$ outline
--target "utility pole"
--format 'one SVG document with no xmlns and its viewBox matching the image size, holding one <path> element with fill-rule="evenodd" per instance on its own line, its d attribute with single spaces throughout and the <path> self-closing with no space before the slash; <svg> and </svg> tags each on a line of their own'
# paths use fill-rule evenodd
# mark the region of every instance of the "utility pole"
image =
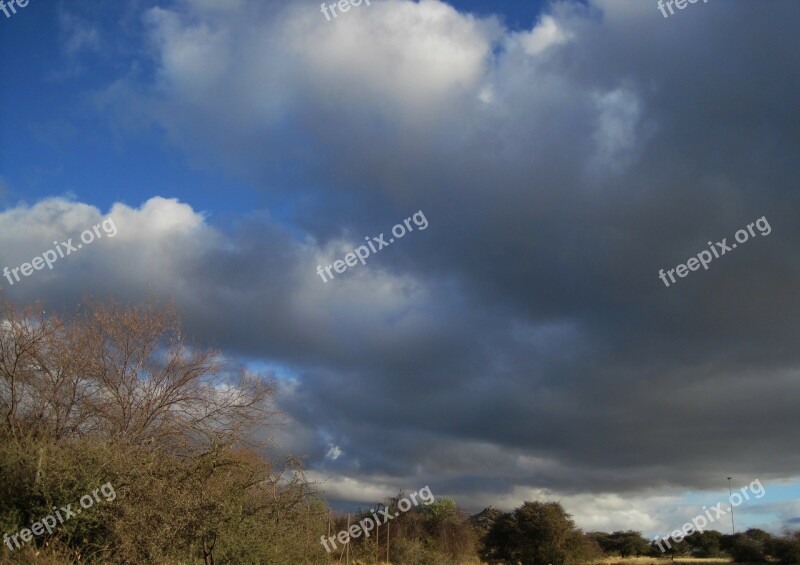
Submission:
<svg viewBox="0 0 800 565">
<path fill-rule="evenodd" d="M 732 534 L 735 534 L 734 511 L 733 509 L 732 498 L 731 482 L 732 477 L 727 477 L 729 489 L 729 498 L 731 514 L 732 528 Z"/>
</svg>

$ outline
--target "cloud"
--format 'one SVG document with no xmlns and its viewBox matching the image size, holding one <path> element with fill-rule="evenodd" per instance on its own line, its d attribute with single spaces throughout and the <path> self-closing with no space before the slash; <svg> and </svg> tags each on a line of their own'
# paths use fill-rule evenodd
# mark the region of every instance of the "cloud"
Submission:
<svg viewBox="0 0 800 565">
<path fill-rule="evenodd" d="M 534 56 L 539 55 L 554 46 L 561 45 L 572 39 L 572 35 L 566 32 L 560 27 L 558 21 L 551 16 L 547 15 L 541 18 L 541 22 L 530 31 L 518 35 L 518 38 L 526 54 Z"/>
<path fill-rule="evenodd" d="M 90 51 L 99 52 L 102 46 L 99 30 L 89 22 L 79 19 L 68 13 L 63 12 L 59 14 L 60 25 L 62 30 L 63 38 L 62 37 L 65 52 L 70 58 L 74 57 L 85 51 Z"/>
<path fill-rule="evenodd" d="M 670 526 L 653 509 L 665 493 L 716 488 L 721 470 L 767 481 L 795 477 L 800 459 L 787 446 L 797 425 L 798 357 L 793 341 L 800 318 L 794 257 L 800 238 L 795 226 L 797 86 L 790 81 L 798 40 L 791 27 L 800 11 L 795 2 L 774 2 L 767 11 L 744 1 L 702 6 L 665 21 L 655 7 L 609 0 L 554 3 L 530 30 L 511 32 L 496 19 L 468 16 L 437 0 L 373 2 L 328 23 L 314 5 L 244 2 L 224 6 L 198 0 L 152 8 L 143 15 L 153 77 L 119 78 L 100 97 L 108 109 L 139 108 L 194 160 L 250 183 L 287 211 L 278 218 L 259 210 L 230 226 L 215 225 L 188 204 L 156 198 L 135 209 L 118 204 L 119 236 L 58 267 L 58 284 L 45 272 L 24 282 L 14 296 L 70 301 L 87 289 L 137 294 L 148 285 L 178 298 L 194 334 L 241 355 L 283 363 L 295 376 L 282 401 L 295 432 L 280 435 L 283 449 L 299 449 L 315 470 L 331 475 L 333 497 L 356 499 L 367 485 L 432 488 L 461 494 L 468 505 L 554 493 L 581 506 L 581 522 L 596 528 Z M 100 217 L 98 209 L 60 199 L 9 210 L 0 217 L 5 259 L 23 260 Z M 368 265 L 322 284 L 315 267 L 421 208 L 431 227 L 372 257 Z M 672 267 L 765 214 L 774 230 L 667 289 L 657 277 L 658 269 Z M 755 28 L 771 32 L 759 42 L 743 41 Z M 76 268 L 92 265 L 91 278 Z"/>
</svg>

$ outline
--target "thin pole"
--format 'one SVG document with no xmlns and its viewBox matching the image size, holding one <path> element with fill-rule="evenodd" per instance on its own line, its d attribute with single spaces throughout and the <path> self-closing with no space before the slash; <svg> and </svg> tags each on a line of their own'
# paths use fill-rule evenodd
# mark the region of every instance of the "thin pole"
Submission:
<svg viewBox="0 0 800 565">
<path fill-rule="evenodd" d="M 386 548 L 387 554 L 386 561 L 388 565 L 390 563 L 389 558 L 389 528 L 390 524 L 388 522 L 386 523 L 387 529 Z"/>
<path fill-rule="evenodd" d="M 731 505 L 730 507 L 731 511 L 732 530 L 732 534 L 735 534 L 734 512 L 733 508 L 732 499 L 731 481 L 732 477 L 727 477 L 729 488 L 729 501 Z"/>
<path fill-rule="evenodd" d="M 350 541 L 348 538 L 348 541 L 346 545 L 346 553 L 347 557 L 346 561 L 347 565 L 351 564 L 350 563 Z M 350 514 L 348 513 L 347 528 L 349 533 L 350 525 Z"/>
</svg>

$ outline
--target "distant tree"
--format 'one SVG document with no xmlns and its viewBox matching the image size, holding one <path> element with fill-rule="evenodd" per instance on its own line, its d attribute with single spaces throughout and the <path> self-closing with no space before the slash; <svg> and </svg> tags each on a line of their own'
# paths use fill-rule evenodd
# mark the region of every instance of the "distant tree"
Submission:
<svg viewBox="0 0 800 565">
<path fill-rule="evenodd" d="M 595 546 L 575 525 L 560 503 L 535 501 L 524 503 L 511 514 L 498 519 L 484 540 L 484 558 L 491 561 L 500 559 L 518 561 L 525 565 L 542 564 L 567 565 L 584 561 L 591 557 Z"/>
<path fill-rule="evenodd" d="M 681 556 L 688 555 L 691 550 L 689 543 L 684 539 L 677 541 L 670 537 L 663 539 L 654 540 L 650 545 L 649 555 L 654 557 L 667 556 L 673 559 L 676 557 Z"/>
<path fill-rule="evenodd" d="M 720 557 L 721 553 L 721 540 L 723 536 L 720 532 L 713 530 L 708 530 L 701 532 L 694 532 L 685 539 L 692 549 L 690 551 L 693 556 L 703 558 L 711 558 Z"/>
<path fill-rule="evenodd" d="M 745 538 L 741 538 L 735 541 L 730 553 L 733 560 L 737 563 L 766 563 L 766 556 L 763 547 L 755 541 Z"/>
<path fill-rule="evenodd" d="M 725 554 L 729 555 L 733 547 L 735 540 L 742 535 L 741 533 L 736 535 L 728 534 L 722 534 L 720 541 L 720 545 L 721 549 Z"/>
<path fill-rule="evenodd" d="M 594 562 L 604 557 L 604 552 L 601 546 L 595 538 L 586 534 L 583 534 L 583 547 L 581 551 L 582 556 L 580 560 L 583 562 Z"/>
<path fill-rule="evenodd" d="M 394 563 L 417 563 L 421 565 L 454 565 L 474 560 L 477 556 L 477 531 L 469 522 L 468 515 L 456 505 L 455 500 L 449 497 L 440 496 L 430 504 L 423 503 L 406 511 L 400 511 L 402 499 L 409 500 L 402 491 L 371 508 L 362 510 L 352 517 L 351 525 L 366 519 L 370 520 L 374 510 L 380 509 L 395 517 L 388 523 L 373 529 L 368 537 L 362 535 L 349 541 L 351 554 L 368 564 L 386 561 L 386 540 L 389 539 L 389 562 Z M 344 554 L 340 544 L 331 556 L 335 561 Z M 347 522 L 345 517 L 338 522 L 334 530 L 345 530 Z"/>
<path fill-rule="evenodd" d="M 425 533 L 424 541 L 436 552 L 434 563 L 461 563 L 475 556 L 477 541 L 477 534 L 470 524 L 468 515 L 458 507 L 454 499 L 443 496 L 438 498 L 430 504 L 418 507 L 418 514 L 420 515 Z"/>
<path fill-rule="evenodd" d="M 615 549 L 615 544 L 607 532 L 596 531 L 594 532 L 590 532 L 585 535 L 596 543 L 597 543 L 600 548 L 604 554 L 611 554 Z"/>
<path fill-rule="evenodd" d="M 567 562 L 569 557 L 569 546 L 579 535 L 574 523 L 559 503 L 526 502 L 514 512 L 518 535 L 515 543 L 523 564 L 544 563 L 562 564 Z"/>
<path fill-rule="evenodd" d="M 775 539 L 772 535 L 765 531 L 757 528 L 750 528 L 744 532 L 740 532 L 732 535 L 724 535 L 721 539 L 721 547 L 735 562 L 742 563 L 763 563 L 767 561 L 767 549 L 772 546 Z"/>
<path fill-rule="evenodd" d="M 764 543 L 757 538 L 761 537 L 757 535 L 755 539 L 745 534 L 735 534 L 732 545 L 730 548 L 729 553 L 734 562 L 739 563 L 766 563 L 766 555 Z"/>
<path fill-rule="evenodd" d="M 754 541 L 759 544 L 763 545 L 773 540 L 773 536 L 769 533 L 761 529 L 757 528 L 749 528 L 743 533 L 747 538 Z"/>
<path fill-rule="evenodd" d="M 637 531 L 629 530 L 627 531 L 616 531 L 607 535 L 607 542 L 610 550 L 617 553 L 624 558 L 632 556 L 638 556 L 647 554 L 649 549 L 649 542 Z M 609 551 L 604 548 L 604 553 Z"/>
<path fill-rule="evenodd" d="M 481 552 L 482 559 L 490 563 L 494 563 L 512 560 L 516 550 L 512 546 L 520 536 L 514 516 L 509 513 L 503 513 L 502 515 L 494 517 L 492 523 L 483 539 L 483 546 Z"/>
<path fill-rule="evenodd" d="M 780 538 L 775 538 L 768 542 L 767 541 L 766 550 L 769 555 L 783 565 L 795 565 L 800 563 L 800 532 L 791 533 L 786 532 L 784 536 Z"/>
<path fill-rule="evenodd" d="M 457 523 L 460 519 L 459 510 L 454 499 L 450 497 L 440 497 L 432 502 L 430 505 L 420 507 L 421 514 L 435 523 Z"/>
</svg>

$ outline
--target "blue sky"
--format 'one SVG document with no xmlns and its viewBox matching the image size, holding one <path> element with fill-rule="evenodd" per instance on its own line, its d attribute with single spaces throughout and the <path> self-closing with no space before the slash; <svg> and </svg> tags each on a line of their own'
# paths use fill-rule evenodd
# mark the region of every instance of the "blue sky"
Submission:
<svg viewBox="0 0 800 565">
<path fill-rule="evenodd" d="M 268 204 L 244 183 L 196 163 L 188 167 L 184 154 L 164 140 L 163 131 L 154 128 L 122 133 L 102 115 L 97 114 L 93 97 L 133 67 L 145 75 L 154 72 L 152 60 L 138 55 L 134 43 L 142 29 L 135 16 L 159 2 L 137 2 L 129 4 L 78 2 L 59 2 L 46 6 L 29 6 L 11 19 L 4 18 L 0 47 L 4 53 L 25 53 L 24 57 L 9 57 L 2 67 L 3 76 L 2 111 L 3 172 L 16 197 L 33 200 L 53 195 L 53 183 L 64 186 L 56 194 L 70 193 L 105 210 L 118 200 L 137 206 L 147 194 L 142 194 L 142 186 L 166 185 L 171 187 L 171 196 L 184 200 L 191 198 L 194 206 L 213 213 L 239 213 Z M 544 3 L 537 1 L 499 0 L 490 4 L 479 0 L 464 0 L 450 4 L 463 12 L 500 17 L 511 29 L 527 29 L 534 23 Z M 82 26 L 89 27 L 98 35 L 87 38 L 71 53 L 65 49 L 69 34 L 79 34 Z M 227 199 L 217 198 L 221 186 L 226 191 Z"/>
<path fill-rule="evenodd" d="M 639 529 L 652 536 L 678 527 L 706 504 L 724 500 L 724 476 L 763 481 L 768 495 L 738 511 L 742 525 L 777 530 L 800 519 L 799 459 L 793 447 L 800 363 L 792 337 L 799 321 L 796 210 L 797 85 L 789 81 L 798 40 L 790 24 L 800 9 L 791 0 L 777 0 L 762 10 L 744 1 L 695 5 L 664 19 L 652 1 L 596 0 L 590 2 L 375 0 L 327 23 L 316 2 L 178 0 L 116 2 L 32 2 L 0 25 L 0 263 L 17 266 L 110 213 L 120 233 L 56 267 L 2 288 L 14 302 L 44 301 L 54 308 L 68 308 L 90 293 L 134 302 L 149 292 L 176 299 L 188 333 L 280 383 L 278 400 L 288 420 L 276 433 L 276 451 L 303 455 L 335 505 L 359 505 L 426 484 L 475 511 L 489 504 L 508 509 L 530 498 L 560 499 L 586 530 Z M 657 275 L 762 216 L 774 230 L 666 288 Z M 430 223 L 326 283 L 315 272 L 422 210 Z"/>
</svg>

